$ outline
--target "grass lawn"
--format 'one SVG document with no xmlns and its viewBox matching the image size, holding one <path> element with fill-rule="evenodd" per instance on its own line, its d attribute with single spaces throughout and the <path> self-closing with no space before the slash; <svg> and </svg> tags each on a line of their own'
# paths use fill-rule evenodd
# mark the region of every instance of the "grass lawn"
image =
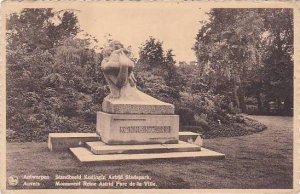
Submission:
<svg viewBox="0 0 300 194">
<path fill-rule="evenodd" d="M 223 188 L 234 189 L 292 189 L 293 181 L 293 133 L 292 131 L 293 117 L 279 117 L 255 116 L 253 118 L 265 124 L 268 128 L 261 132 L 246 136 L 219 138 L 204 140 L 204 147 L 226 154 L 226 159 L 218 160 L 207 160 L 191 159 L 169 160 L 138 161 L 105 163 L 96 165 L 81 165 L 69 152 L 54 153 L 49 151 L 46 143 L 7 143 L 7 178 L 11 175 L 15 175 L 19 177 L 19 183 L 16 187 L 7 185 L 7 189 L 18 189 L 22 188 L 31 189 L 56 188 L 53 181 L 45 181 L 38 187 L 29 186 L 23 187 L 22 185 L 24 181 L 22 177 L 25 175 L 48 175 L 53 179 L 56 174 L 61 175 L 75 175 L 79 174 L 96 175 L 149 175 L 151 179 L 156 185 L 148 187 L 144 186 L 134 188 L 160 188 L 165 189 L 169 188 L 212 189 L 219 189 Z M 84 188 L 82 187 L 66 187 L 69 188 Z M 103 188 L 116 188 L 114 187 L 100 187 Z M 90 189 L 95 187 L 83 187 Z M 121 187 L 124 188 L 132 188 L 130 187 Z"/>
</svg>

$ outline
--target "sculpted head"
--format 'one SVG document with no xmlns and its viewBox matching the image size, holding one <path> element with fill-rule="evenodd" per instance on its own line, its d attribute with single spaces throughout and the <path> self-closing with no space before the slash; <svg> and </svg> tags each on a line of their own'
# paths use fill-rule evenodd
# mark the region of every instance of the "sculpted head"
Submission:
<svg viewBox="0 0 300 194">
<path fill-rule="evenodd" d="M 129 53 L 119 41 L 111 41 L 102 49 L 103 60 L 101 64 L 101 67 L 103 70 L 105 78 L 109 86 L 110 90 L 111 93 L 109 97 L 114 98 L 119 98 L 121 95 L 121 89 L 125 87 L 125 86 L 129 86 L 134 87 L 136 81 L 132 73 L 134 65 L 133 61 L 129 59 L 128 53 Z"/>
<path fill-rule="evenodd" d="M 109 41 L 107 45 L 102 49 L 102 54 L 104 58 L 106 58 L 110 56 L 113 51 L 121 49 L 124 49 L 124 45 L 119 42 L 120 41 L 113 40 L 111 41 Z"/>
</svg>

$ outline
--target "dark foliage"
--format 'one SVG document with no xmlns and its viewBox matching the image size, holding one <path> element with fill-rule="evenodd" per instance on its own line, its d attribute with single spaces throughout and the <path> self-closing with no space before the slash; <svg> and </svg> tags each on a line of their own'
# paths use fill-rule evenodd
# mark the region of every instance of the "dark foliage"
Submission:
<svg viewBox="0 0 300 194">
<path fill-rule="evenodd" d="M 250 107 L 257 109 L 253 112 L 268 114 L 275 110 L 279 114 L 291 115 L 293 106 L 293 57 L 294 53 L 293 40 L 293 9 L 212 9 L 210 12 L 210 19 L 201 28 L 198 33 L 194 49 L 197 56 L 200 69 L 201 76 L 211 91 L 227 96 L 236 108 L 243 112 L 251 112 Z M 256 103 L 247 103 L 255 98 Z M 277 106 L 268 106 L 274 102 Z"/>
<path fill-rule="evenodd" d="M 95 49 L 91 47 L 91 37 L 87 37 L 79 39 L 75 37 L 79 30 L 77 16 L 68 11 L 61 11 L 55 12 L 51 9 L 24 9 L 19 13 L 12 14 L 7 20 L 7 81 L 7 124 L 7 134 L 8 140 L 21 141 L 46 141 L 49 132 L 90 132 L 95 131 L 95 112 L 101 109 L 100 105 L 103 99 L 108 93 L 108 89 L 105 84 L 100 67 L 101 59 L 101 55 L 95 52 Z"/>
<path fill-rule="evenodd" d="M 94 45 L 95 38 L 87 35 L 78 39 L 79 26 L 76 15 L 69 11 L 55 11 L 51 9 L 24 9 L 19 13 L 12 14 L 7 20 L 7 81 L 7 120 L 7 139 L 11 141 L 46 141 L 49 133 L 54 132 L 95 132 L 96 112 L 100 110 L 103 99 L 109 92 L 100 65 L 103 58 Z M 244 121 L 238 115 L 239 109 L 235 107 L 229 91 L 231 79 L 221 81 L 216 79 L 227 77 L 219 72 L 217 77 L 209 71 L 205 75 L 203 72 L 204 68 L 203 64 L 197 65 L 183 65 L 177 66 L 172 50 L 164 50 L 163 43 L 152 37 L 141 46 L 139 55 L 134 71 L 137 81 L 137 87 L 144 92 L 160 100 L 174 104 L 176 108 L 176 113 L 180 115 L 180 122 L 181 130 L 189 130 L 206 134 L 206 137 L 216 137 L 220 128 L 224 131 L 219 134 L 225 136 L 229 134 L 239 134 L 244 127 L 240 126 L 241 130 L 235 131 L 234 122 L 246 126 Z M 277 79 L 282 80 L 282 76 Z"/>
</svg>

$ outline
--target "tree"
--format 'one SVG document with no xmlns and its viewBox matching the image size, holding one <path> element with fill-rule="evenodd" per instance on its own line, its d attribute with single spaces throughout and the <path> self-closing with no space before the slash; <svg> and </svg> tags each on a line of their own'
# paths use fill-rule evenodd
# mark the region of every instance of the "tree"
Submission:
<svg viewBox="0 0 300 194">
<path fill-rule="evenodd" d="M 174 57 L 174 56 L 172 49 L 168 49 L 170 50 L 167 50 L 166 55 L 164 58 L 164 62 L 167 72 L 166 76 L 165 77 L 166 81 L 168 84 L 169 85 L 178 85 L 174 82 L 178 81 L 174 78 L 179 78 L 175 76 L 177 76 L 176 68 L 175 63 L 176 65 L 176 62 L 173 57 Z"/>
<path fill-rule="evenodd" d="M 209 84 L 218 82 L 222 80 L 229 83 L 231 86 L 231 91 L 236 107 L 245 111 L 244 90 L 247 83 L 247 74 L 258 65 L 257 58 L 258 58 L 256 48 L 260 46 L 259 37 L 261 33 L 262 24 L 262 20 L 258 15 L 254 9 L 213 9 L 210 13 L 211 17 L 211 21 L 198 33 L 197 40 L 195 47 L 196 54 L 198 58 L 199 63 L 209 72 L 210 76 L 215 77 Z M 212 88 L 217 87 L 213 85 Z"/>
<path fill-rule="evenodd" d="M 99 103 L 104 96 L 108 91 L 104 86 L 104 80 L 101 72 L 100 65 L 102 58 L 91 45 L 92 38 L 88 37 L 81 38 L 77 38 L 76 35 L 79 31 L 78 22 L 76 15 L 69 11 L 56 11 L 44 9 L 24 9 L 17 13 L 11 14 L 7 19 L 7 80 L 8 78 L 7 87 L 7 129 L 15 132 L 14 134 L 21 140 L 44 140 L 49 132 L 64 131 L 68 132 L 73 131 L 89 130 L 93 131 L 94 113 L 96 109 L 100 110 Z"/>
<path fill-rule="evenodd" d="M 194 48 L 203 77 L 210 89 L 218 93 L 222 93 L 231 96 L 236 107 L 245 112 L 246 106 L 245 99 L 246 95 L 256 95 L 259 108 L 262 109 L 261 96 L 262 92 L 267 91 L 265 86 L 267 75 L 273 71 L 265 69 L 266 65 L 274 65 L 274 62 L 265 60 L 274 53 L 278 58 L 283 59 L 287 54 L 289 59 L 291 50 L 286 50 L 278 49 L 283 52 L 275 54 L 274 49 L 279 47 L 275 43 L 276 39 L 272 36 L 278 37 L 283 36 L 285 39 L 283 45 L 290 45 L 291 32 L 292 28 L 290 25 L 290 11 L 287 9 L 212 9 L 210 12 L 210 19 L 199 31 Z M 288 30 L 282 31 L 285 26 Z M 289 77 L 288 79 L 292 78 L 288 72 Z"/>
<path fill-rule="evenodd" d="M 136 76 L 138 81 L 138 86 L 145 92 L 164 101 L 175 103 L 178 101 L 180 97 L 179 93 L 180 89 L 180 79 L 175 64 L 174 56 L 171 49 L 166 51 L 164 51 L 162 42 L 151 37 L 140 47 L 139 58 L 136 65 L 135 71 L 137 72 Z"/>
<path fill-rule="evenodd" d="M 149 68 L 154 67 L 158 67 L 163 65 L 164 63 L 164 53 L 162 46 L 162 42 L 159 41 L 152 37 L 150 37 L 148 41 L 147 39 L 146 42 L 140 47 L 139 56 L 139 62 L 142 63 Z"/>
<path fill-rule="evenodd" d="M 265 65 L 263 69 L 264 73 L 263 81 L 264 83 L 266 97 L 268 101 L 276 101 L 278 109 L 286 114 L 292 114 L 293 100 L 293 56 L 294 52 L 293 39 L 294 35 L 293 30 L 293 13 L 292 9 L 269 9 L 262 13 L 264 16 L 264 21 L 266 28 L 268 31 L 268 42 L 264 45 L 266 45 L 267 51 L 263 60 L 264 60 Z M 283 108 L 280 107 L 283 102 Z"/>
<path fill-rule="evenodd" d="M 56 25 L 53 23 L 50 24 L 48 28 L 48 36 L 52 44 L 55 45 L 59 44 L 59 41 L 69 37 L 70 36 L 75 36 L 79 31 L 78 20 L 76 16 L 73 12 L 67 11 L 60 11 L 54 14 L 60 19 L 61 22 L 57 25 Z M 61 14 L 62 12 L 62 16 L 60 16 Z"/>
</svg>

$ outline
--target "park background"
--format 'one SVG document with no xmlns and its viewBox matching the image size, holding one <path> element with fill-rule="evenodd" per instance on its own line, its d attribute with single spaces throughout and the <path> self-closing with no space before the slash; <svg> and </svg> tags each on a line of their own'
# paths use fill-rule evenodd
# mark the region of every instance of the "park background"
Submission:
<svg viewBox="0 0 300 194">
<path fill-rule="evenodd" d="M 132 45 L 125 45 L 131 51 L 131 59 L 136 62 L 135 74 L 137 81 L 137 87 L 144 92 L 161 100 L 175 105 L 176 113 L 180 115 L 181 130 L 190 130 L 203 133 L 204 137 L 244 135 L 264 129 L 240 115 L 242 113 L 268 115 L 292 115 L 293 109 L 293 13 L 292 9 L 220 9 L 202 10 L 193 8 L 193 12 L 200 12 L 198 16 L 203 17 L 189 19 L 198 23 L 194 36 L 187 34 L 187 40 L 192 40 L 187 56 L 192 52 L 195 56 L 189 61 L 176 61 L 172 48 L 166 48 L 163 41 L 151 36 L 146 38 L 137 48 L 132 49 Z M 97 32 L 104 28 L 102 44 L 98 43 L 98 39 L 82 30 L 75 10 L 33 9 L 24 9 L 7 17 L 7 140 L 12 141 L 45 141 L 49 132 L 95 132 L 96 112 L 101 110 L 101 104 L 103 99 L 109 92 L 100 67 L 102 59 L 101 48 L 107 42 L 114 39 L 112 33 L 130 35 L 128 28 L 136 30 L 140 23 L 128 27 L 129 23 L 115 19 L 111 34 L 106 33 L 108 27 L 95 25 Z M 184 37 L 178 37 L 176 44 L 182 60 L 185 53 L 181 52 L 179 48 L 189 47 L 183 43 Z M 82 17 L 88 20 L 101 20 L 96 14 L 97 18 Z M 169 17 L 167 21 L 162 19 L 161 25 L 173 18 Z M 142 17 L 146 21 L 150 14 Z M 169 38 L 168 43 L 177 40 Z M 111 13 L 108 18 L 114 18 Z M 171 32 L 166 25 L 166 31 Z M 159 17 L 154 16 L 154 21 Z M 115 12 L 115 16 L 121 13 Z M 165 31 L 159 27 L 159 31 Z M 154 22 L 150 24 L 156 26 Z"/>
<path fill-rule="evenodd" d="M 269 115 L 293 116 L 293 9 L 264 9 L 260 8 L 242 9 L 202 9 L 197 8 L 192 10 L 199 13 L 188 15 L 194 22 L 177 30 L 186 35 L 187 44 L 183 36 L 168 40 L 168 33 L 176 35 L 177 29 L 168 30 L 166 34 L 163 27 L 156 27 L 164 36 L 155 33 L 139 37 L 132 35 L 131 39 L 136 39 L 132 46 L 126 37 L 123 41 L 121 34 L 130 37 L 130 31 L 122 31 L 123 26 L 129 25 L 121 20 L 119 24 L 114 24 L 115 30 L 107 34 L 105 26 L 91 24 L 98 34 L 103 27 L 103 34 L 94 35 L 95 31 L 89 30 L 82 21 L 93 20 L 107 20 L 112 17 L 106 13 L 101 17 L 89 18 L 87 12 L 83 13 L 74 9 L 21 9 L 8 15 L 6 24 L 7 34 L 6 60 L 7 98 L 7 141 L 24 143 L 10 143 L 8 159 L 9 174 L 21 174 L 29 171 L 39 173 L 43 166 L 51 161 L 54 167 L 67 172 L 73 171 L 78 173 L 86 171 L 95 172 L 100 169 L 105 172 L 127 172 L 131 168 L 139 174 L 151 174 L 159 180 L 159 188 L 292 188 L 292 117 L 269 117 Z M 176 113 L 180 115 L 180 130 L 202 133 L 208 148 L 225 153 L 227 157 L 226 162 L 199 162 L 187 161 L 162 163 L 166 169 L 162 174 L 151 163 L 134 163 L 120 167 L 116 165 L 106 165 L 92 169 L 85 167 L 80 169 L 73 162 L 67 153 L 58 156 L 66 162 L 59 161 L 53 154 L 43 157 L 47 149 L 45 144 L 36 142 L 46 142 L 49 132 L 95 132 L 96 112 L 101 110 L 102 100 L 109 92 L 100 67 L 102 59 L 101 48 L 110 41 L 118 39 L 132 52 L 130 57 L 136 64 L 134 72 L 137 79 L 137 87 L 144 92 L 161 100 L 175 105 Z M 158 22 L 158 18 L 151 22 L 154 26 L 157 19 L 158 24 L 176 23 L 180 15 L 187 20 L 182 11 L 176 18 L 168 17 L 169 21 Z M 34 162 L 26 157 L 33 152 L 41 164 Z M 187 166 L 180 176 L 173 170 L 183 165 Z M 52 173 L 58 169 L 48 169 L 42 172 Z M 13 168 L 11 161 L 18 162 Z M 139 28 L 132 27 L 132 32 Z M 266 116 L 257 117 L 249 114 Z M 192 177 L 193 172 L 198 179 Z M 214 176 L 209 176 L 213 170 Z M 189 51 L 185 51 L 189 44 Z M 145 164 L 147 169 L 141 168 Z M 190 27 L 194 30 L 185 29 Z"/>
</svg>

